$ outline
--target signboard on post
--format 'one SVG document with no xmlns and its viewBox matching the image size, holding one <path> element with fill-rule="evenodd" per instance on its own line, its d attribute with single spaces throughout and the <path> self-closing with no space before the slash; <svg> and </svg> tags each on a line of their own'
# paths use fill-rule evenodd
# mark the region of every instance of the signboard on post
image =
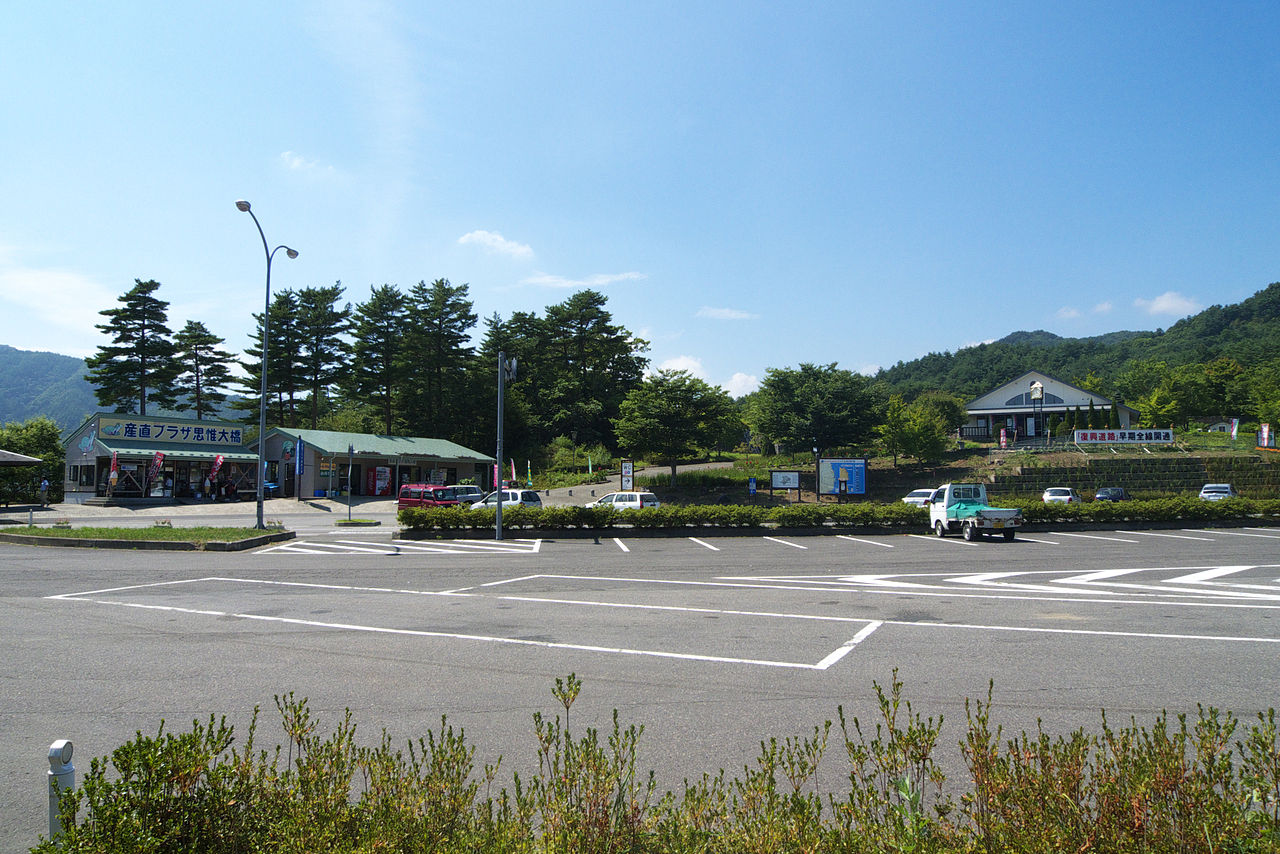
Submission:
<svg viewBox="0 0 1280 854">
<path fill-rule="evenodd" d="M 819 495 L 866 495 L 866 470 L 867 462 L 865 458 L 852 458 L 850 459 L 819 459 L 818 464 L 818 476 L 817 491 Z"/>
<path fill-rule="evenodd" d="M 771 482 L 770 489 L 777 489 L 798 490 L 800 487 L 800 471 L 770 471 Z"/>
<path fill-rule="evenodd" d="M 630 491 L 634 489 L 634 461 L 630 460 L 622 460 L 620 463 L 620 491 Z"/>
</svg>

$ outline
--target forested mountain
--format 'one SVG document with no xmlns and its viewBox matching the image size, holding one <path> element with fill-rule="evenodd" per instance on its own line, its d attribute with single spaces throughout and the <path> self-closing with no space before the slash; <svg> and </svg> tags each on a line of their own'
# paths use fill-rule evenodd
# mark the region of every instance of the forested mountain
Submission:
<svg viewBox="0 0 1280 854">
<path fill-rule="evenodd" d="M 20 350 L 0 344 L 0 423 L 21 422 L 40 415 L 50 417 L 63 431 L 75 428 L 90 414 L 99 409 L 91 386 L 85 378 L 86 368 L 84 360 L 54 353 Z"/>
<path fill-rule="evenodd" d="M 1119 391 L 1112 386 L 1136 365 L 1162 363 L 1168 368 L 1209 363 L 1224 358 L 1234 360 L 1247 372 L 1280 362 L 1280 283 L 1274 283 L 1240 303 L 1226 306 L 1215 305 L 1164 330 L 1115 332 L 1088 338 L 1064 338 L 1042 330 L 1014 332 L 999 340 L 952 352 L 932 353 L 910 362 L 901 362 L 879 372 L 875 377 L 909 398 L 927 389 L 942 389 L 963 396 L 977 396 L 1029 370 L 1038 370 L 1067 381 L 1088 383 L 1103 393 Z"/>
</svg>

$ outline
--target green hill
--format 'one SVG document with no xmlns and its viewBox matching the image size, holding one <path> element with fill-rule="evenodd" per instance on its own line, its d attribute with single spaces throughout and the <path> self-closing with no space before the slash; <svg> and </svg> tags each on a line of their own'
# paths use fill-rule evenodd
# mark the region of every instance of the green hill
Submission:
<svg viewBox="0 0 1280 854">
<path fill-rule="evenodd" d="M 84 360 L 55 353 L 20 350 L 0 344 L 0 423 L 19 422 L 41 415 L 51 418 L 65 431 L 73 429 L 98 408 L 92 387 L 84 378 L 86 368 Z"/>
<path fill-rule="evenodd" d="M 1115 332 L 1087 338 L 1065 338 L 1043 330 L 1014 332 L 999 340 L 950 352 L 934 353 L 881 370 L 876 378 L 909 397 L 928 389 L 944 389 L 960 395 L 979 395 L 1028 370 L 1038 370 L 1069 381 L 1093 374 L 1105 382 L 1115 379 L 1127 366 L 1138 360 L 1161 360 L 1172 366 L 1206 363 L 1221 357 L 1231 357 L 1247 368 L 1280 361 L 1280 283 L 1274 283 L 1238 304 L 1211 306 L 1165 330 Z"/>
</svg>

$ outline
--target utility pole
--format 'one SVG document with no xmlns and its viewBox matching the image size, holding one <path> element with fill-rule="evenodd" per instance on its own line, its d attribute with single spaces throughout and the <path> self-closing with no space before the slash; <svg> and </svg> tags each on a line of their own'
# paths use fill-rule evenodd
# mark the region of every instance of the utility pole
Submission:
<svg viewBox="0 0 1280 854">
<path fill-rule="evenodd" d="M 514 381 L 516 377 L 517 361 L 514 357 L 510 360 L 506 360 L 504 352 L 499 351 L 497 413 L 495 487 L 499 496 L 496 506 L 495 540 L 503 540 L 502 531 L 503 499 L 505 495 L 501 475 L 504 456 L 503 438 L 504 404 L 505 385 L 507 381 Z"/>
</svg>

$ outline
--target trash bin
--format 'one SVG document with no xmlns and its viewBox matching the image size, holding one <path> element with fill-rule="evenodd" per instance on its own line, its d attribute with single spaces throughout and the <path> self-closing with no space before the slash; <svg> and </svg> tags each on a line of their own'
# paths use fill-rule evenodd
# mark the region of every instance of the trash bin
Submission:
<svg viewBox="0 0 1280 854">
<path fill-rule="evenodd" d="M 325 497 L 326 493 L 324 489 L 315 489 L 312 497 L 320 498 Z"/>
</svg>

